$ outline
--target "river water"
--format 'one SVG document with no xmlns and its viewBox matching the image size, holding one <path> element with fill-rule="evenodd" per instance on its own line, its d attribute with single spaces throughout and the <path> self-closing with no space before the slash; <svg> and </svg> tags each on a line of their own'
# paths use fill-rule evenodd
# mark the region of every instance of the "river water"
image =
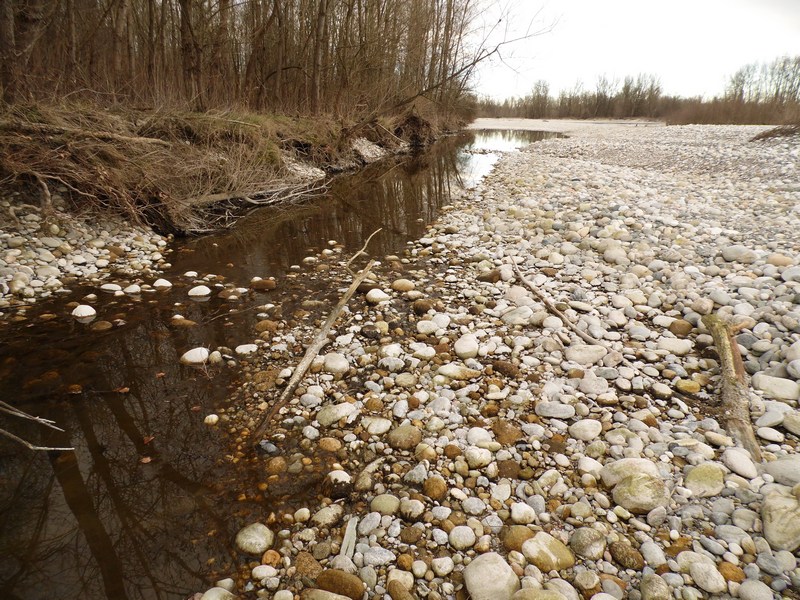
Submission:
<svg viewBox="0 0 800 600">
<path fill-rule="evenodd" d="M 232 466 L 226 458 L 230 445 L 223 429 L 204 426 L 203 416 L 224 406 L 241 377 L 236 368 L 207 371 L 180 366 L 178 358 L 191 347 L 235 346 L 253 340 L 254 307 L 268 303 L 290 306 L 307 299 L 329 300 L 323 272 L 297 267 L 305 256 L 317 254 L 335 240 L 346 254 L 356 252 L 375 229 L 383 228 L 368 246 L 373 257 L 402 253 L 405 243 L 419 237 L 458 187 L 472 187 L 490 171 L 500 151 L 508 151 L 555 134 L 529 131 L 474 131 L 445 138 L 424 154 L 383 161 L 354 174 L 333 179 L 325 195 L 291 207 L 258 209 L 223 233 L 175 243 L 168 278 L 176 284 L 171 292 L 141 299 L 110 297 L 101 303 L 101 317 L 115 324 L 111 330 L 95 332 L 69 318 L 63 304 L 96 290 L 76 289 L 71 297 L 35 306 L 24 321 L 0 325 L 0 399 L 28 412 L 57 421 L 64 433 L 0 415 L 0 426 L 42 446 L 74 446 L 75 452 L 33 452 L 0 437 L 0 598 L 27 600 L 183 600 L 236 565 L 232 539 L 247 514 L 270 512 L 268 507 L 242 502 L 241 491 L 256 485 L 263 475 Z M 216 297 L 202 304 L 184 300 L 192 280 L 181 275 L 190 270 L 244 286 L 254 276 L 277 278 L 278 290 L 255 294 L 236 306 Z M 193 328 L 175 328 L 169 323 L 176 312 L 198 323 Z"/>
</svg>

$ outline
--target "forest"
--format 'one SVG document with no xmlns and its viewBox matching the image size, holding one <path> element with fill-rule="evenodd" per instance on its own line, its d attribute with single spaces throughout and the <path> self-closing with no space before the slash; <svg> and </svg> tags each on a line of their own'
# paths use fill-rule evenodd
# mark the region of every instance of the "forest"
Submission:
<svg viewBox="0 0 800 600">
<path fill-rule="evenodd" d="M 499 101 L 484 97 L 478 101 L 479 115 L 487 117 L 546 118 L 646 118 L 661 119 L 673 124 L 692 123 L 789 124 L 800 122 L 800 56 L 792 57 L 785 56 L 768 63 L 751 63 L 737 70 L 729 79 L 723 95 L 709 99 L 676 97 L 664 93 L 658 75 L 645 73 L 634 76 L 627 76 L 621 81 L 605 76 L 598 77 L 593 89 L 586 88 L 580 81 L 571 89 L 554 96 L 547 82 L 542 80 L 535 82 L 528 96 Z"/>
<path fill-rule="evenodd" d="M 0 4 L 0 82 L 6 103 L 21 98 L 62 98 L 75 95 L 108 103 L 124 101 L 138 105 L 181 103 L 197 110 L 236 106 L 259 110 L 298 112 L 305 114 L 352 114 L 389 106 L 425 92 L 431 101 L 449 108 L 465 94 L 475 53 L 465 40 L 477 11 L 475 0 L 4 0 Z"/>
</svg>

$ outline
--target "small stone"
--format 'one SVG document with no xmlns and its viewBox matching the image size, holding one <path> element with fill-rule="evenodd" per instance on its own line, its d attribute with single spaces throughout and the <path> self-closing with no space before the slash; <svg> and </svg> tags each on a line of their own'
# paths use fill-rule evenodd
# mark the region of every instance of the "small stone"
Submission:
<svg viewBox="0 0 800 600">
<path fill-rule="evenodd" d="M 200 600 L 236 600 L 236 596 L 229 591 L 223 588 L 219 587 L 215 587 L 206 591 L 200 598 Z"/>
<path fill-rule="evenodd" d="M 353 404 L 347 402 L 323 407 L 317 414 L 316 419 L 322 427 L 326 427 L 330 426 L 344 418 L 348 417 L 357 411 L 357 407 Z"/>
<path fill-rule="evenodd" d="M 245 527 L 238 532 L 235 539 L 236 546 L 242 552 L 254 555 L 261 555 L 272 546 L 274 539 L 274 534 L 267 526 L 261 523 L 254 523 Z"/>
<path fill-rule="evenodd" d="M 593 441 L 599 436 L 602 431 L 602 424 L 599 420 L 591 419 L 583 419 L 569 426 L 569 432 L 570 436 L 576 439 L 588 442 Z"/>
<path fill-rule="evenodd" d="M 595 364 L 604 358 L 609 351 L 604 347 L 597 345 L 584 345 L 574 344 L 569 346 L 565 350 L 565 355 L 568 360 L 584 366 Z"/>
<path fill-rule="evenodd" d="M 367 292 L 366 297 L 367 302 L 371 304 L 378 304 L 390 301 L 391 297 L 382 290 L 378 288 L 373 288 Z"/>
<path fill-rule="evenodd" d="M 392 282 L 391 287 L 394 291 L 402 292 L 406 292 L 411 291 L 415 289 L 415 283 L 409 280 L 400 278 Z"/>
<path fill-rule="evenodd" d="M 454 344 L 454 350 L 457 356 L 463 360 L 465 359 L 474 358 L 478 355 L 479 345 L 477 338 L 471 334 L 467 334 L 460 337 Z"/>
<path fill-rule="evenodd" d="M 536 513 L 534 509 L 526 503 L 518 502 L 512 504 L 511 509 L 511 518 L 514 523 L 525 525 L 534 523 L 536 519 Z"/>
<path fill-rule="evenodd" d="M 732 581 L 738 583 L 740 583 L 745 580 L 746 576 L 743 570 L 739 567 L 729 562 L 724 561 L 719 564 L 718 569 L 726 581 Z"/>
<path fill-rule="evenodd" d="M 782 457 L 774 461 L 765 463 L 765 471 L 775 479 L 779 483 L 791 487 L 800 483 L 800 455 L 795 454 Z"/>
<path fill-rule="evenodd" d="M 680 338 L 684 338 L 692 332 L 693 328 L 692 324 L 682 319 L 676 319 L 669 324 L 668 330 L 676 336 Z"/>
<path fill-rule="evenodd" d="M 433 500 L 438 501 L 444 499 L 447 494 L 448 488 L 447 484 L 443 478 L 439 476 L 431 476 L 426 479 L 423 485 L 423 493 Z"/>
<path fill-rule="evenodd" d="M 531 539 L 525 542 L 522 547 L 522 553 L 526 558 L 544 572 L 565 569 L 573 566 L 575 562 L 575 558 L 571 550 L 560 541 L 546 532 L 540 531 Z"/>
<path fill-rule="evenodd" d="M 758 471 L 749 454 L 745 449 L 734 447 L 728 448 L 723 452 L 722 459 L 723 464 L 735 473 L 748 479 L 753 479 L 758 475 Z"/>
<path fill-rule="evenodd" d="M 605 464 L 601 471 L 600 476 L 604 485 L 609 488 L 613 488 L 627 476 L 635 474 L 646 474 L 655 477 L 660 477 L 657 467 L 653 462 L 647 459 L 639 458 L 624 458 Z"/>
<path fill-rule="evenodd" d="M 192 288 L 187 292 L 190 297 L 201 297 L 210 296 L 211 292 L 210 288 L 204 285 L 200 285 Z"/>
<path fill-rule="evenodd" d="M 577 529 L 571 534 L 569 542 L 570 547 L 577 555 L 590 560 L 598 560 L 602 558 L 606 548 L 606 537 L 599 531 L 590 527 L 582 527 Z"/>
<path fill-rule="evenodd" d="M 400 499 L 393 495 L 389 494 L 381 494 L 372 499 L 370 506 L 371 510 L 379 513 L 382 515 L 395 515 L 399 509 L 400 503 Z"/>
<path fill-rule="evenodd" d="M 92 307 L 88 305 L 80 305 L 76 306 L 70 314 L 77 319 L 85 319 L 92 318 L 96 316 L 96 310 Z"/>
<path fill-rule="evenodd" d="M 750 580 L 743 581 L 739 588 L 738 593 L 740 600 L 773 600 L 774 596 L 772 589 L 763 582 L 753 579 L 748 579 Z"/>
<path fill-rule="evenodd" d="M 450 379 L 462 381 L 474 379 L 480 376 L 481 372 L 477 370 L 469 368 L 463 365 L 459 365 L 454 363 L 449 363 L 442 366 L 436 371 L 441 375 Z"/>
<path fill-rule="evenodd" d="M 672 595 L 669 584 L 660 576 L 656 574 L 651 573 L 643 576 L 640 585 L 640 591 L 642 600 L 672 600 Z"/>
<path fill-rule="evenodd" d="M 324 359 L 323 368 L 328 373 L 333 374 L 335 378 L 339 379 L 349 372 L 350 366 L 346 357 L 339 353 L 332 352 L 325 355 Z"/>
<path fill-rule="evenodd" d="M 474 532 L 470 527 L 463 525 L 453 527 L 448 537 L 449 542 L 452 547 L 457 550 L 465 550 L 470 548 L 476 543 L 476 537 Z"/>
<path fill-rule="evenodd" d="M 769 397 L 778 400 L 798 400 L 800 397 L 800 384 L 793 380 L 765 375 L 764 373 L 756 373 L 751 380 L 753 386 Z"/>
<path fill-rule="evenodd" d="M 190 350 L 186 352 L 181 356 L 180 361 L 182 364 L 189 365 L 198 365 L 205 364 L 209 358 L 209 350 L 205 348 L 199 347 Z"/>
<path fill-rule="evenodd" d="M 758 258 L 758 254 L 754 251 L 742 245 L 733 245 L 727 247 L 722 250 L 722 256 L 725 261 L 730 262 L 737 262 L 745 264 L 750 264 L 755 262 Z"/>
<path fill-rule="evenodd" d="M 641 553 L 629 544 L 624 542 L 612 542 L 609 546 L 609 551 L 616 562 L 626 569 L 631 569 L 639 571 L 644 567 L 644 559 Z"/>
<path fill-rule="evenodd" d="M 527 527 L 522 525 L 513 525 L 503 530 L 502 539 L 504 547 L 509 551 L 514 551 L 521 552 L 521 548 L 525 541 L 534 537 L 535 533 L 534 531 Z"/>
</svg>

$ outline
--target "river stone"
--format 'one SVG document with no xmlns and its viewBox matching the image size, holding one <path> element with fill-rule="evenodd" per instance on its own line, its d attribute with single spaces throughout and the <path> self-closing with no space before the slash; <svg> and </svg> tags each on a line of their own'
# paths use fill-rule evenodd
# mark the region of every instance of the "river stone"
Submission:
<svg viewBox="0 0 800 600">
<path fill-rule="evenodd" d="M 565 350 L 565 355 L 568 360 L 583 365 L 591 365 L 598 362 L 604 358 L 609 351 L 604 347 L 597 345 L 583 345 L 576 344 L 568 346 Z"/>
<path fill-rule="evenodd" d="M 694 467 L 690 470 L 685 478 L 684 484 L 696 497 L 708 497 L 718 495 L 722 490 L 724 486 L 724 472 L 722 467 L 714 463 L 707 462 Z"/>
<path fill-rule="evenodd" d="M 379 494 L 373 498 L 370 504 L 371 510 L 379 513 L 382 515 L 395 515 L 399 509 L 400 503 L 400 499 L 394 495 L 388 494 Z"/>
<path fill-rule="evenodd" d="M 211 293 L 211 289 L 204 285 L 200 285 L 192 288 L 187 292 L 190 297 L 200 297 L 209 296 Z"/>
<path fill-rule="evenodd" d="M 791 433 L 797 436 L 800 436 L 800 411 L 791 411 L 793 412 L 786 413 L 781 426 Z"/>
<path fill-rule="evenodd" d="M 422 432 L 415 426 L 408 424 L 396 428 L 389 433 L 387 437 L 387 441 L 392 448 L 399 450 L 409 450 L 415 448 L 420 442 L 422 438 Z"/>
<path fill-rule="evenodd" d="M 655 477 L 660 477 L 656 464 L 647 459 L 639 458 L 624 458 L 606 464 L 599 473 L 605 487 L 612 488 L 617 485 L 621 480 L 630 475 L 637 474 L 646 474 Z"/>
<path fill-rule="evenodd" d="M 548 418 L 567 419 L 571 418 L 575 416 L 575 408 L 568 404 L 564 404 L 560 402 L 553 402 L 546 401 L 542 402 L 538 402 L 535 407 L 535 413 L 539 416 Z"/>
<path fill-rule="evenodd" d="M 772 462 L 765 463 L 765 471 L 769 474 L 779 483 L 790 487 L 800 483 L 800 454 L 796 454 L 782 457 Z"/>
<path fill-rule="evenodd" d="M 237 597 L 229 591 L 221 587 L 213 587 L 205 592 L 200 598 L 200 600 L 236 600 Z"/>
<path fill-rule="evenodd" d="M 763 582 L 753 579 L 744 580 L 739 587 L 738 594 L 740 600 L 773 600 L 774 596 L 771 588 Z"/>
<path fill-rule="evenodd" d="M 583 419 L 569 426 L 569 432 L 570 436 L 576 439 L 588 442 L 592 441 L 598 437 L 602 430 L 602 424 L 599 420 L 593 419 Z"/>
<path fill-rule="evenodd" d="M 672 596 L 670 587 L 662 577 L 653 573 L 647 573 L 642 579 L 640 585 L 640 591 L 642 600 L 672 600 Z"/>
<path fill-rule="evenodd" d="M 257 344 L 242 344 L 235 347 L 235 354 L 243 356 L 248 355 L 257 352 L 258 348 Z"/>
<path fill-rule="evenodd" d="M 613 542 L 609 545 L 609 551 L 612 557 L 618 564 L 627 569 L 631 569 L 639 571 L 644 567 L 644 559 L 641 553 L 629 544 L 621 541 Z"/>
<path fill-rule="evenodd" d="M 708 561 L 700 560 L 694 561 L 689 564 L 689 573 L 697 586 L 705 591 L 713 594 L 724 592 L 727 588 L 727 583 L 722 575 L 716 567 L 713 561 L 709 559 Z"/>
<path fill-rule="evenodd" d="M 386 302 L 392 298 L 382 290 L 378 288 L 373 288 L 367 292 L 366 297 L 367 302 L 371 304 L 378 304 Z"/>
<path fill-rule="evenodd" d="M 755 478 L 758 474 L 757 469 L 752 459 L 747 451 L 741 448 L 732 447 L 734 448 L 728 448 L 723 452 L 722 459 L 723 464 L 735 473 L 748 479 Z"/>
<path fill-rule="evenodd" d="M 346 596 L 325 590 L 319 589 L 306 588 L 302 592 L 301 596 L 302 600 L 351 600 Z"/>
<path fill-rule="evenodd" d="M 365 551 L 363 555 L 364 564 L 370 566 L 381 566 L 389 564 L 395 561 L 396 559 L 395 555 L 390 550 L 380 547 L 371 547 Z"/>
<path fill-rule="evenodd" d="M 663 337 L 658 339 L 658 348 L 666 351 L 677 356 L 683 356 L 691 352 L 693 345 L 691 340 L 682 338 L 671 338 Z"/>
<path fill-rule="evenodd" d="M 318 510 L 311 518 L 312 523 L 320 527 L 330 527 L 337 523 L 343 517 L 344 509 L 340 504 L 332 504 Z"/>
<path fill-rule="evenodd" d="M 800 503 L 796 495 L 776 490 L 767 495 L 762 504 L 761 513 L 764 531 L 764 536 L 774 550 L 785 550 L 793 552 L 800 547 Z"/>
<path fill-rule="evenodd" d="M 403 292 L 407 292 L 415 289 L 415 283 L 409 280 L 401 278 L 396 280 L 392 282 L 391 287 L 394 291 Z"/>
<path fill-rule="evenodd" d="M 468 367 L 454 363 L 449 363 L 442 366 L 437 370 L 437 373 L 453 380 L 467 380 L 476 378 L 480 376 L 481 372 L 477 370 L 468 368 Z"/>
<path fill-rule="evenodd" d="M 787 379 L 766 375 L 763 373 L 756 373 L 752 379 L 753 386 L 769 397 L 779 400 L 798 400 L 800 397 L 800 383 Z"/>
<path fill-rule="evenodd" d="M 471 600 L 511 600 L 512 596 L 520 587 L 519 579 L 507 562 L 498 553 L 490 552 L 481 555 L 472 560 L 463 571 L 464 582 Z"/>
<path fill-rule="evenodd" d="M 207 348 L 197 347 L 186 352 L 181 356 L 180 361 L 182 364 L 191 365 L 198 365 L 203 364 L 209 359 L 209 352 Z"/>
<path fill-rule="evenodd" d="M 241 529 L 236 535 L 235 542 L 238 549 L 242 552 L 253 555 L 260 555 L 267 551 L 272 545 L 274 540 L 274 534 L 267 526 L 261 523 L 253 523 Z"/>
<path fill-rule="evenodd" d="M 453 528 L 450 532 L 448 538 L 450 545 L 457 550 L 465 550 L 470 548 L 476 543 L 476 537 L 474 531 L 469 527 L 465 525 L 461 525 Z"/>
<path fill-rule="evenodd" d="M 590 527 L 582 527 L 577 529 L 571 534 L 569 542 L 570 547 L 577 555 L 590 560 L 598 560 L 602 558 L 606 547 L 606 537 L 599 531 Z"/>
<path fill-rule="evenodd" d="M 505 324 L 513 326 L 518 325 L 527 325 L 530 323 L 534 313 L 530 307 L 526 306 L 522 306 L 510 309 L 502 315 L 501 319 Z"/>
<path fill-rule="evenodd" d="M 512 600 L 568 600 L 565 596 L 559 592 L 553 590 L 549 590 L 532 588 L 525 588 L 519 590 L 513 595 Z"/>
<path fill-rule="evenodd" d="M 457 356 L 463 360 L 465 359 L 474 358 L 478 355 L 479 343 L 476 337 L 471 334 L 465 334 L 456 341 L 454 345 L 454 350 Z"/>
<path fill-rule="evenodd" d="M 96 310 L 92 307 L 88 305 L 79 305 L 75 307 L 71 313 L 72 316 L 79 319 L 83 319 L 90 318 L 96 316 Z"/>
<path fill-rule="evenodd" d="M 511 518 L 514 523 L 517 524 L 525 525 L 533 523 L 536 519 L 536 513 L 534 509 L 526 503 L 520 502 L 516 502 L 511 505 Z"/>
<path fill-rule="evenodd" d="M 333 352 L 326 354 L 324 358 L 323 369 L 338 379 L 348 373 L 350 366 L 346 357 L 339 353 Z"/>
<path fill-rule="evenodd" d="M 613 489 L 613 498 L 616 503 L 633 513 L 640 514 L 645 514 L 660 506 L 666 507 L 669 503 L 670 497 L 667 487 L 661 478 L 644 472 L 640 472 L 628 476 L 621 480 Z"/>
<path fill-rule="evenodd" d="M 477 469 L 487 466 L 492 462 L 493 455 L 489 450 L 475 446 L 471 446 L 466 449 L 464 456 L 470 468 Z"/>
<path fill-rule="evenodd" d="M 522 525 L 512 525 L 512 526 L 505 528 L 501 534 L 504 547 L 509 551 L 514 551 L 521 552 L 521 549 L 524 542 L 534 537 L 535 533 L 534 531 L 527 527 Z"/>
<path fill-rule="evenodd" d="M 165 279 L 161 278 L 159 278 L 152 284 L 154 288 L 159 289 L 167 289 L 172 287 L 172 283 Z"/>
<path fill-rule="evenodd" d="M 353 600 L 361 600 L 364 593 L 364 584 L 357 576 L 337 569 L 326 569 L 316 579 L 317 588 L 343 595 Z"/>
<path fill-rule="evenodd" d="M 725 247 L 722 251 L 722 256 L 725 261 L 730 262 L 737 262 L 745 264 L 753 264 L 758 258 L 758 254 L 754 251 L 742 245 L 734 245 Z"/>
<path fill-rule="evenodd" d="M 370 416 L 366 416 L 362 418 L 361 423 L 365 430 L 371 435 L 381 435 L 389 431 L 392 425 L 392 421 L 386 418 Z"/>
<path fill-rule="evenodd" d="M 348 417 L 357 411 L 357 407 L 353 404 L 346 402 L 338 404 L 325 406 L 317 413 L 316 419 L 322 427 L 327 427 L 339 421 L 340 419 Z"/>
<path fill-rule="evenodd" d="M 575 562 L 575 558 L 571 550 L 560 541 L 546 532 L 540 531 L 531 539 L 523 543 L 522 550 L 523 555 L 531 562 L 544 572 L 565 569 L 573 566 Z"/>
</svg>

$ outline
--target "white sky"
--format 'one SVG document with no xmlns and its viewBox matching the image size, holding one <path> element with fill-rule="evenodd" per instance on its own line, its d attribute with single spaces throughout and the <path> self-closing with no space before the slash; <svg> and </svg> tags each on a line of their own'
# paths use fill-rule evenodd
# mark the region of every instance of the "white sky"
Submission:
<svg viewBox="0 0 800 600">
<path fill-rule="evenodd" d="M 584 90 L 593 90 L 599 75 L 622 79 L 627 75 L 646 73 L 658 75 L 665 94 L 687 96 L 704 95 L 708 97 L 723 93 L 729 76 L 748 63 L 770 61 L 783 55 L 800 56 L 800 0 L 505 0 L 498 2 L 487 0 L 489 7 L 482 15 L 485 24 L 496 23 L 499 14 L 504 12 L 508 15 L 491 35 L 489 47 L 494 47 L 500 40 L 518 38 L 528 28 L 538 31 L 552 27 L 552 31 L 502 47 L 502 61 L 494 58 L 479 65 L 475 85 L 475 92 L 499 99 L 528 94 L 536 80 L 543 79 L 549 83 L 551 96 L 573 88 L 578 80 L 582 81 Z"/>
</svg>

